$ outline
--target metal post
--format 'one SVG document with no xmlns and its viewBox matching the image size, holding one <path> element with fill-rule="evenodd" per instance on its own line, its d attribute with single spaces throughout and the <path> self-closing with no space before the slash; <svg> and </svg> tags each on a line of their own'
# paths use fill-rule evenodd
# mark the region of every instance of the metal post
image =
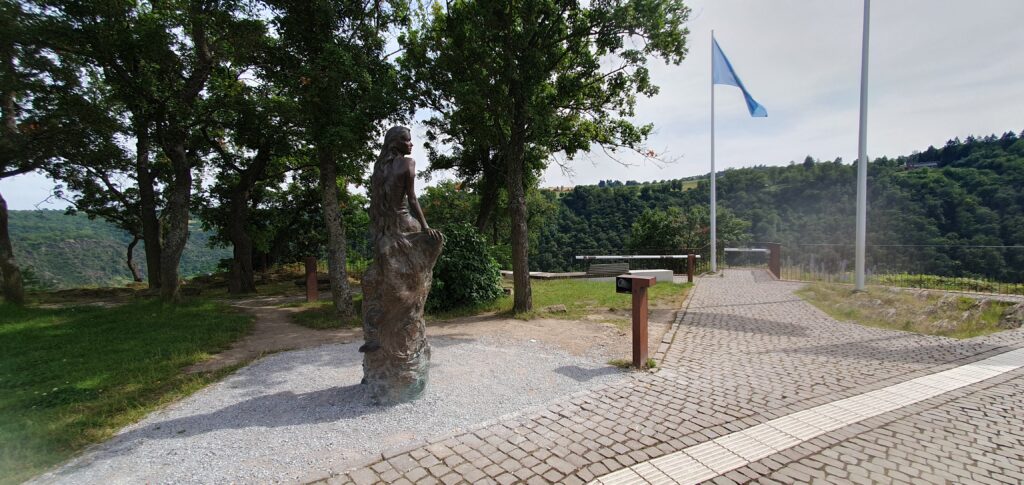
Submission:
<svg viewBox="0 0 1024 485">
<path fill-rule="evenodd" d="M 710 82 L 711 90 L 711 116 L 710 121 L 711 125 L 710 162 L 710 235 L 711 255 L 710 264 L 712 273 L 717 272 L 717 243 L 716 220 L 716 184 L 715 161 L 715 136 L 714 97 L 714 36 L 712 29 L 711 34 L 711 77 Z"/>
<path fill-rule="evenodd" d="M 864 12 L 862 46 L 862 62 L 860 102 L 859 150 L 857 187 L 855 269 L 855 289 L 862 292 L 865 288 L 865 256 L 866 234 L 867 174 L 868 160 L 866 150 L 867 122 L 868 70 L 870 0 L 864 0 Z"/>
<path fill-rule="evenodd" d="M 777 279 L 781 279 L 781 245 L 777 243 L 766 244 L 770 252 L 769 257 L 769 270 Z"/>
</svg>

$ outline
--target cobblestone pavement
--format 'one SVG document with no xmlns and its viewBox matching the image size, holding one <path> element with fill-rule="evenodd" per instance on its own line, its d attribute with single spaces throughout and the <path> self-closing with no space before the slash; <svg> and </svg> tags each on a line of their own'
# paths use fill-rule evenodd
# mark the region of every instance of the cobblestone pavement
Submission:
<svg viewBox="0 0 1024 485">
<path fill-rule="evenodd" d="M 775 281 L 754 270 L 726 270 L 721 277 L 700 277 L 658 373 L 638 373 L 624 384 L 602 388 L 550 404 L 546 408 L 467 430 L 412 448 L 387 452 L 326 481 L 330 483 L 585 483 L 610 472 L 799 411 L 981 359 L 1024 345 L 1024 328 L 964 341 L 864 327 L 834 320 L 794 295 L 800 284 Z M 819 478 L 842 482 L 905 481 L 1021 483 L 1024 455 L 1024 381 L 1021 370 L 1013 372 L 851 425 L 824 435 L 714 479 L 722 483 L 757 481 L 809 482 Z"/>
</svg>

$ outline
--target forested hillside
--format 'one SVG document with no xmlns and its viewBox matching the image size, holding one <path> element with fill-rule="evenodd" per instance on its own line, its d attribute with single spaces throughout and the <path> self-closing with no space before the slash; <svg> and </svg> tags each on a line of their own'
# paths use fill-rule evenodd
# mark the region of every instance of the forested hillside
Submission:
<svg viewBox="0 0 1024 485">
<path fill-rule="evenodd" d="M 869 167 L 868 243 L 876 260 L 895 265 L 914 264 L 917 271 L 953 275 L 981 275 L 1003 279 L 1021 279 L 1024 268 L 1024 251 L 991 247 L 966 249 L 962 246 L 1024 246 L 1024 139 L 1009 131 L 1005 135 L 951 140 L 941 148 L 929 147 L 925 151 L 900 158 L 876 158 Z M 780 242 L 793 248 L 823 244 L 849 244 L 853 241 L 855 201 L 855 166 L 841 160 L 823 161 L 808 159 L 788 166 L 733 169 L 718 173 L 719 207 L 751 224 L 745 241 Z M 614 253 L 645 245 L 628 241 L 632 224 L 647 210 L 663 210 L 673 206 L 685 210 L 707 204 L 709 193 L 706 179 L 694 185 L 670 181 L 642 184 L 625 184 L 609 181 L 596 186 L 579 186 L 559 198 L 557 217 L 540 230 L 539 242 L 531 260 L 537 270 L 564 270 L 570 268 L 573 255 L 587 253 Z M 889 245 L 915 246 L 893 248 Z"/>
<path fill-rule="evenodd" d="M 890 270 L 957 276 L 974 275 L 1013 281 L 1024 279 L 1024 250 L 1000 247 L 1024 245 L 1024 141 L 1014 133 L 955 141 L 904 157 L 875 159 L 869 167 L 869 264 L 887 265 Z M 793 253 L 850 259 L 854 229 L 855 166 L 842 160 L 822 161 L 809 159 L 783 167 L 758 167 L 727 170 L 719 174 L 719 233 L 722 243 L 781 242 Z M 625 252 L 678 252 L 682 247 L 669 247 L 654 240 L 630 241 L 633 226 L 646 211 L 655 212 L 676 208 L 690 219 L 699 249 L 707 244 L 707 218 L 708 182 L 689 179 L 642 183 L 609 181 L 593 186 L 578 186 L 567 192 L 541 191 L 530 194 L 531 266 L 533 270 L 564 271 L 579 267 L 572 257 L 582 254 L 615 254 Z M 132 280 L 124 259 L 130 236 L 107 223 L 53 211 L 11 211 L 11 231 L 18 259 L 27 267 L 32 285 L 45 288 L 121 284 Z M 453 183 L 427 189 L 422 202 L 431 224 L 441 227 L 454 222 L 473 224 L 476 198 Z M 213 271 L 220 259 L 230 257 L 229 249 L 209 249 L 209 235 L 194 222 L 182 262 L 183 276 Z M 495 218 L 487 234 L 500 263 L 509 265 L 508 216 Z M 357 257 L 366 231 L 354 230 L 350 233 L 351 257 Z M 146 271 L 141 242 L 134 259 Z"/>
<path fill-rule="evenodd" d="M 132 281 L 132 275 L 126 264 L 126 250 L 132 238 L 125 232 L 102 220 L 91 220 L 82 215 L 66 215 L 62 210 L 10 211 L 10 230 L 16 256 L 26 274 L 27 286 L 38 289 L 51 289 L 77 287 L 121 285 Z M 190 229 L 190 236 L 181 260 L 181 274 L 185 277 L 213 271 L 221 259 L 230 257 L 230 249 L 208 247 L 209 233 L 203 232 L 195 221 Z M 145 274 L 146 268 L 143 242 L 135 248 L 135 261 Z"/>
</svg>

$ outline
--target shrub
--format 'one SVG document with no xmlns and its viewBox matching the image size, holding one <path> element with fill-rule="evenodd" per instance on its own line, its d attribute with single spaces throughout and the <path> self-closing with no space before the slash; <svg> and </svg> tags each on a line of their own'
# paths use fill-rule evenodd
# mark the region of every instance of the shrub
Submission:
<svg viewBox="0 0 1024 485">
<path fill-rule="evenodd" d="M 425 309 L 432 312 L 443 311 L 493 301 L 502 295 L 501 278 L 498 265 L 489 253 L 486 241 L 473 227 L 467 224 L 450 224 L 443 231 L 446 239 L 444 249 L 433 270 L 433 281 Z"/>
</svg>

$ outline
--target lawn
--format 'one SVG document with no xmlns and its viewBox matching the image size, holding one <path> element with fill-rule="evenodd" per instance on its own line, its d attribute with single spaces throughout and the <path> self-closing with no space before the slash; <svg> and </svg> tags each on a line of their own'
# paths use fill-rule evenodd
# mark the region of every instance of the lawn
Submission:
<svg viewBox="0 0 1024 485">
<path fill-rule="evenodd" d="M 353 301 L 356 317 L 345 322 L 337 317 L 334 311 L 333 301 L 329 299 L 321 299 L 315 302 L 291 303 L 280 305 L 281 308 L 299 308 L 300 310 L 291 314 L 291 318 L 294 323 L 317 330 L 343 328 L 359 328 L 362 324 L 360 314 L 362 299 L 362 294 L 353 294 Z"/>
<path fill-rule="evenodd" d="M 225 374 L 184 375 L 181 369 L 227 347 L 251 327 L 251 318 L 219 304 L 205 301 L 169 306 L 153 301 L 135 301 L 119 307 L 22 308 L 0 303 L 0 484 L 19 483 L 68 458 L 88 445 L 108 439 L 120 428 L 141 418 L 154 409 L 194 392 Z"/>
<path fill-rule="evenodd" d="M 616 293 L 613 282 L 597 282 L 580 279 L 562 279 L 558 280 L 536 280 L 531 282 L 534 311 L 513 316 L 522 319 L 548 317 L 564 319 L 578 319 L 591 314 L 631 309 L 631 295 Z M 292 315 L 293 322 L 312 328 L 320 329 L 350 327 L 360 327 L 361 321 L 342 322 L 334 317 L 330 300 L 309 304 L 289 304 L 284 306 L 307 308 Z M 427 320 L 448 320 L 454 318 L 491 313 L 496 313 L 512 317 L 513 300 L 511 296 L 504 296 L 492 302 L 464 308 L 426 315 Z M 659 283 L 649 289 L 649 304 L 651 308 L 679 308 L 691 284 Z M 549 313 L 544 309 L 557 305 L 566 305 L 566 312 Z M 357 295 L 355 305 L 358 310 L 361 302 L 361 295 Z"/>
<path fill-rule="evenodd" d="M 809 285 L 797 292 L 802 298 L 838 320 L 849 321 L 869 326 L 963 339 L 989 334 L 1007 329 L 999 325 L 1003 316 L 1013 303 L 990 300 L 981 301 L 961 296 L 945 295 L 929 291 L 869 286 L 865 292 L 856 292 L 848 285 L 818 283 Z"/>
<path fill-rule="evenodd" d="M 610 311 L 631 310 L 632 295 L 628 294 L 616 293 L 614 282 L 598 282 L 582 279 L 564 279 L 562 280 L 540 280 L 532 282 L 533 311 L 525 314 L 514 315 L 516 318 L 527 319 L 552 315 L 545 312 L 545 308 L 556 305 L 565 305 L 567 312 L 557 314 L 558 318 L 577 319 L 590 314 Z M 678 308 L 684 299 L 688 288 L 693 285 L 689 283 L 670 283 L 660 282 L 648 289 L 649 307 L 654 308 Z M 494 310 L 512 316 L 513 299 L 510 295 L 497 300 Z"/>
<path fill-rule="evenodd" d="M 524 319 L 544 317 L 571 319 L 579 319 L 595 313 L 605 313 L 631 309 L 633 304 L 632 296 L 615 292 L 615 283 L 590 281 L 585 279 L 552 279 L 531 281 L 531 287 L 534 294 L 534 311 L 513 315 L 517 318 Z M 335 317 L 331 300 L 311 303 L 292 303 L 281 306 L 305 308 L 292 314 L 292 321 L 311 328 L 323 329 L 327 328 L 356 327 L 362 325 L 361 320 L 342 321 Z M 671 283 L 663 282 L 653 285 L 648 291 L 648 305 L 652 308 L 680 308 L 692 283 Z M 426 313 L 427 320 L 444 320 L 487 313 L 498 313 L 512 317 L 512 296 L 506 296 L 489 303 L 436 313 Z M 565 311 L 550 313 L 544 309 L 557 305 L 565 305 Z M 361 307 L 362 296 L 356 295 L 353 302 L 357 313 Z M 608 321 L 619 323 L 621 319 L 611 316 Z"/>
</svg>

